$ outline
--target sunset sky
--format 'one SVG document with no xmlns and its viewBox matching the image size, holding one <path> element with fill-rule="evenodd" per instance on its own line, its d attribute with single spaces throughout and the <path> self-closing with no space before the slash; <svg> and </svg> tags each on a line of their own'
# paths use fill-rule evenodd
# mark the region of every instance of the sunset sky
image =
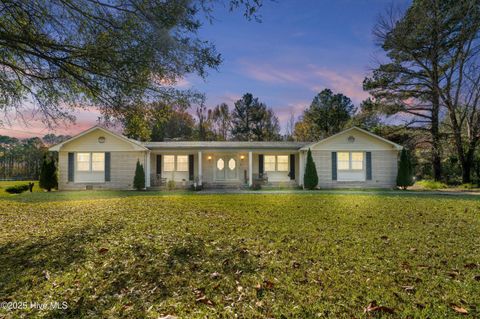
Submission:
<svg viewBox="0 0 480 319">
<path fill-rule="evenodd" d="M 182 88 L 193 88 L 206 94 L 209 108 L 224 101 L 230 106 L 246 92 L 250 92 L 276 111 L 283 128 L 292 111 L 297 117 L 308 106 L 315 95 L 325 87 L 347 95 L 357 105 L 369 95 L 362 91 L 362 81 L 374 64 L 375 58 L 382 57 L 382 51 L 375 45 L 371 30 L 378 16 L 391 2 L 383 0 L 343 0 L 333 1 L 311 0 L 279 0 L 266 2 L 261 10 L 262 22 L 247 21 L 240 12 L 232 13 L 222 6 L 218 6 L 214 13 L 216 20 L 211 24 L 206 23 L 200 32 L 201 38 L 214 42 L 224 61 L 217 71 L 212 70 L 205 80 L 194 76 L 188 76 L 177 84 Z M 75 112 L 76 123 L 50 130 L 38 119 L 29 120 L 29 127 L 13 119 L 12 125 L 0 130 L 0 134 L 20 137 L 41 136 L 50 132 L 58 134 L 75 134 L 95 124 L 99 114 L 93 109 Z M 395 1 L 402 5 L 405 1 Z"/>
</svg>

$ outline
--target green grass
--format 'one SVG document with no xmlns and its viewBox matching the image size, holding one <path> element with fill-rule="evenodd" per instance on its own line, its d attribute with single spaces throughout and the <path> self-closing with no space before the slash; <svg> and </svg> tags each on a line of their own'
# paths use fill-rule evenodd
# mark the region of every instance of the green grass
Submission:
<svg viewBox="0 0 480 319">
<path fill-rule="evenodd" d="M 441 189 L 445 189 L 449 187 L 445 184 L 445 183 L 437 181 L 429 180 L 422 180 L 415 183 L 418 185 L 426 189 L 433 190 Z"/>
<path fill-rule="evenodd" d="M 11 186 L 27 184 L 30 182 L 32 182 L 35 184 L 33 190 L 33 192 L 40 192 L 44 191 L 38 186 L 38 181 L 0 181 L 0 196 L 7 196 L 11 195 L 9 194 L 4 190 L 7 188 Z"/>
<path fill-rule="evenodd" d="M 468 311 L 467 317 L 478 318 L 480 314 L 480 202 L 473 197 L 411 196 L 359 194 L 326 194 L 311 192 L 288 194 L 186 195 L 143 192 L 59 192 L 0 197 L 0 301 L 49 303 L 66 301 L 67 310 L 0 310 L 0 317 L 89 318 L 156 318 L 169 314 L 182 318 L 231 317 L 237 314 L 239 318 L 379 318 L 434 318 L 457 317 L 453 304 Z M 379 311 L 365 314 L 364 310 L 373 300 L 379 305 L 393 309 L 393 314 Z"/>
</svg>

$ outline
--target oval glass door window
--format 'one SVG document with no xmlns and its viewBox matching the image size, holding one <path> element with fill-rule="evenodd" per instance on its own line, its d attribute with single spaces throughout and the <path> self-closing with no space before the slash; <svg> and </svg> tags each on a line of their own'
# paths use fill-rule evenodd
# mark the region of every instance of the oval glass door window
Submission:
<svg viewBox="0 0 480 319">
<path fill-rule="evenodd" d="M 223 170 L 224 168 L 224 161 L 221 157 L 217 162 L 217 169 L 219 170 Z"/>
<path fill-rule="evenodd" d="M 228 166 L 230 170 L 234 170 L 236 166 L 236 161 L 232 158 L 231 158 L 228 163 Z"/>
</svg>

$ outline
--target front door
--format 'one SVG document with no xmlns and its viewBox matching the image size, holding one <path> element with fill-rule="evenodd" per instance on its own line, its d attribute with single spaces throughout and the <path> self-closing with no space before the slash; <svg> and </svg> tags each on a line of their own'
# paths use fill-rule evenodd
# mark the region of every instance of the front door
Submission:
<svg viewBox="0 0 480 319">
<path fill-rule="evenodd" d="M 238 179 L 238 161 L 235 155 L 223 155 L 216 158 L 215 169 L 215 178 L 217 181 L 236 180 Z"/>
</svg>

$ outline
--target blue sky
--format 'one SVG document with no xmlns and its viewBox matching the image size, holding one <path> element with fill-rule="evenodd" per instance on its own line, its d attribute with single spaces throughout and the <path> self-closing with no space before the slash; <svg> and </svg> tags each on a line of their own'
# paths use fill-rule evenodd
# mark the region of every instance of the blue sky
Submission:
<svg viewBox="0 0 480 319">
<path fill-rule="evenodd" d="M 383 12 L 390 3 L 386 0 L 282 0 L 266 1 L 260 12 L 262 22 L 247 21 L 240 11 L 230 12 L 227 7 L 216 5 L 214 13 L 215 21 L 211 24 L 205 23 L 199 33 L 200 38 L 214 42 L 224 61 L 217 70 L 211 70 L 205 80 L 194 76 L 188 76 L 177 84 L 182 88 L 192 88 L 205 93 L 209 108 L 224 101 L 230 106 L 246 92 L 250 92 L 275 110 L 283 128 L 292 111 L 298 117 L 309 104 L 314 96 L 324 88 L 329 88 L 336 92 L 340 92 L 350 97 L 356 106 L 369 95 L 362 91 L 362 81 L 374 64 L 374 57 L 382 56 L 381 50 L 375 46 L 372 29 L 379 14 Z M 95 124 L 98 114 L 90 110 L 77 113 L 77 124 L 57 128 L 55 132 L 73 134 Z M 0 134 L 23 136 L 42 135 L 50 132 L 39 123 L 25 127 L 17 122 L 9 129 L 0 130 Z M 405 4 L 404 0 L 397 0 L 398 4 Z"/>
</svg>

